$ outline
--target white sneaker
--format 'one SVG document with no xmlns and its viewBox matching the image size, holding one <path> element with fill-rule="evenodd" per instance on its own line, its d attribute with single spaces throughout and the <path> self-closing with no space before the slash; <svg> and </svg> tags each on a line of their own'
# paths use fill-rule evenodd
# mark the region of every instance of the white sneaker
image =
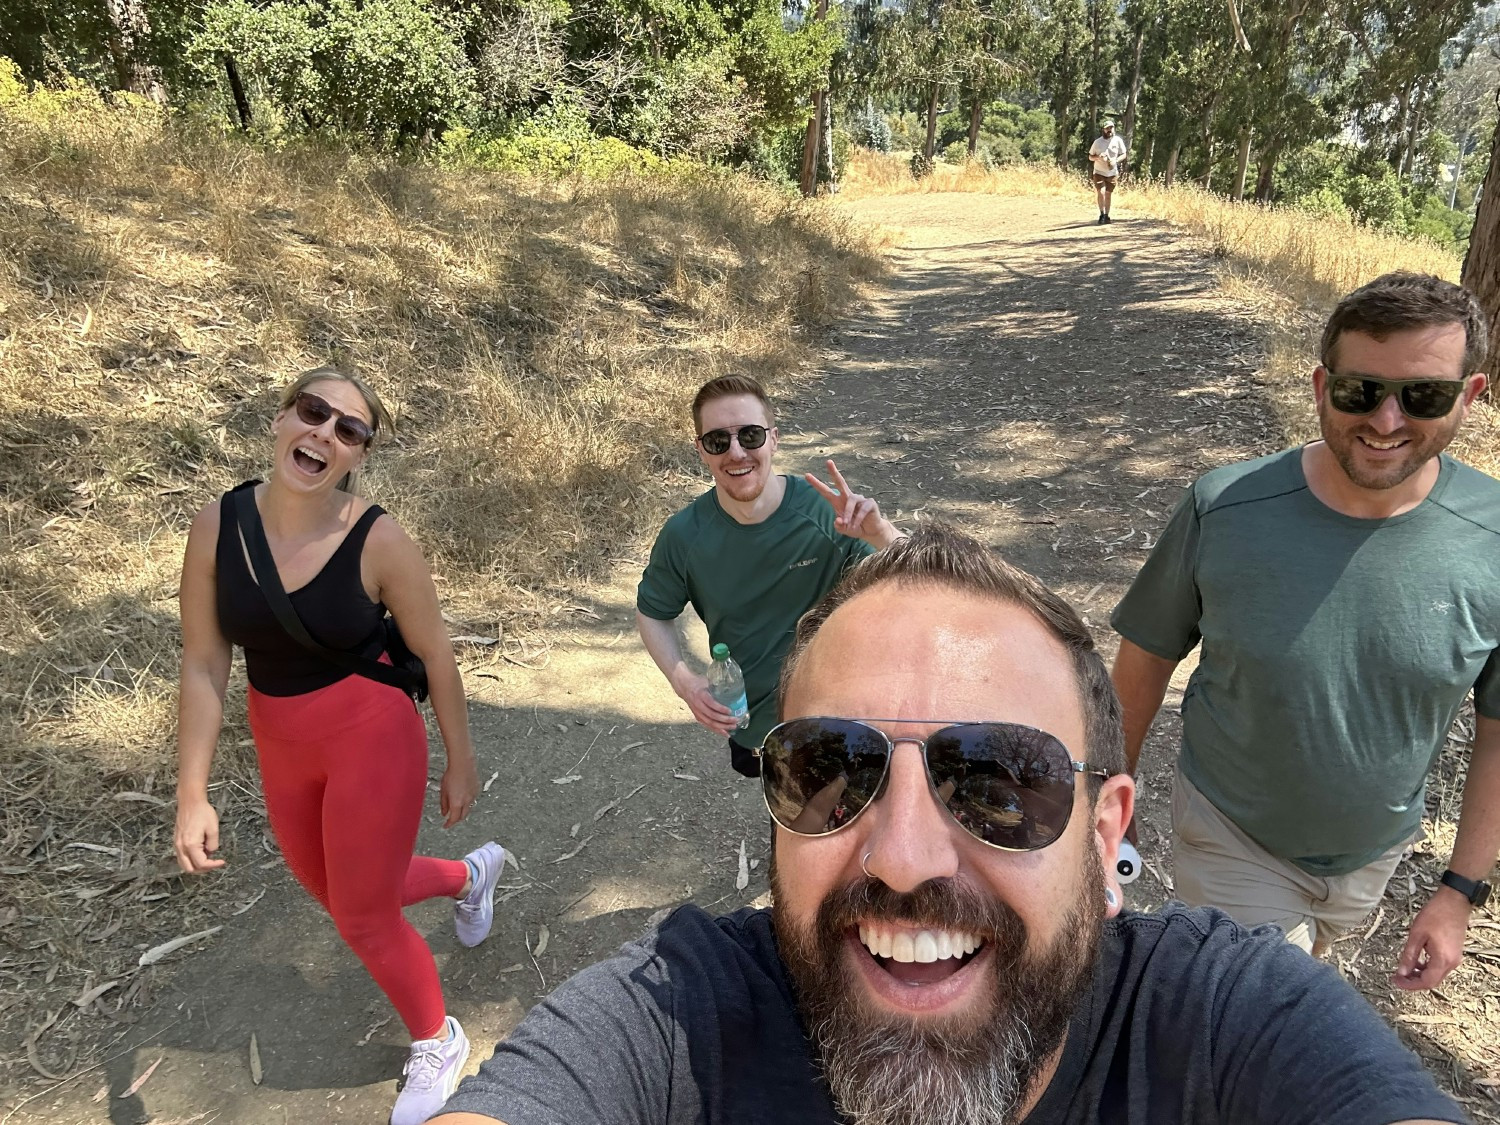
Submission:
<svg viewBox="0 0 1500 1125">
<path fill-rule="evenodd" d="M 412 1042 L 409 1058 L 404 1066 L 397 1099 L 390 1116 L 390 1125 L 420 1125 L 439 1113 L 458 1085 L 470 1051 L 470 1043 L 457 1020 L 448 1015 L 445 1023 L 450 1036 L 447 1040 L 437 1038 Z"/>
<path fill-rule="evenodd" d="M 499 844 L 490 841 L 464 857 L 471 871 L 471 888 L 467 895 L 455 903 L 454 912 L 455 929 L 459 942 L 467 947 L 477 946 L 488 936 L 493 922 L 493 901 L 497 883 L 504 870 L 506 852 Z"/>
</svg>

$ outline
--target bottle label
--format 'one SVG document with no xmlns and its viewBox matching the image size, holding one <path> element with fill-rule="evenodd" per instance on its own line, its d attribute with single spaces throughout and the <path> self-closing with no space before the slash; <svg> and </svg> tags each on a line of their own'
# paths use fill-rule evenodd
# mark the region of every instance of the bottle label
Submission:
<svg viewBox="0 0 1500 1125">
<path fill-rule="evenodd" d="M 739 727 L 745 727 L 748 723 L 748 705 L 746 693 L 742 692 L 739 696 L 727 705 L 735 718 Z"/>
</svg>

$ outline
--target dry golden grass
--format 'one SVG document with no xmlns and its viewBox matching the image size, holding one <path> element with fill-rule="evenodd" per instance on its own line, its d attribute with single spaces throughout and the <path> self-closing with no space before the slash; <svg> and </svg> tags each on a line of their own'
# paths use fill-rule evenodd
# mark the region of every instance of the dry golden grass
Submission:
<svg viewBox="0 0 1500 1125">
<path fill-rule="evenodd" d="M 177 632 L 175 593 L 185 530 L 193 512 L 237 481 L 263 473 L 276 390 L 300 370 L 332 361 L 353 366 L 376 384 L 399 419 L 395 439 L 373 455 L 364 489 L 396 515 L 429 554 L 450 614 L 495 633 L 592 575 L 661 517 L 670 499 L 650 482 L 692 457 L 686 405 L 700 381 L 734 368 L 776 384 L 808 363 L 809 329 L 837 317 L 881 266 L 866 237 L 836 213 L 727 174 L 680 171 L 653 179 L 550 183 L 393 164 L 311 146 L 276 154 L 172 125 L 139 103 L 110 108 L 84 92 L 28 98 L 0 89 L 0 540 L 0 851 L 15 868 L 0 890 L 0 933 L 20 915 L 86 964 L 112 892 L 75 929 L 73 889 L 46 879 L 61 842 L 82 840 L 123 849 L 118 867 L 165 858 L 172 778 Z M 249 763 L 236 701 L 215 776 L 242 778 Z"/>
<path fill-rule="evenodd" d="M 1422 271 L 1457 281 L 1462 260 L 1428 241 L 1396 236 L 1350 220 L 1286 207 L 1234 201 L 1186 183 L 1167 188 L 1153 182 L 1127 182 L 1116 192 L 1115 211 L 1158 219 L 1183 229 L 1224 262 L 1223 284 L 1261 312 L 1268 356 L 1261 378 L 1289 443 L 1315 438 L 1318 424 L 1307 385 L 1323 325 L 1335 302 L 1344 294 L 1383 273 L 1398 269 Z M 847 198 L 917 192 L 976 192 L 1003 195 L 1088 197 L 1093 190 L 1083 175 L 1064 172 L 1051 165 L 1013 165 L 987 170 L 974 162 L 959 166 L 938 163 L 931 175 L 919 181 L 910 176 L 908 156 L 856 150 L 840 193 Z M 1494 475 L 1500 475 L 1500 416 L 1490 395 L 1477 405 L 1451 450 L 1462 459 Z"/>
</svg>

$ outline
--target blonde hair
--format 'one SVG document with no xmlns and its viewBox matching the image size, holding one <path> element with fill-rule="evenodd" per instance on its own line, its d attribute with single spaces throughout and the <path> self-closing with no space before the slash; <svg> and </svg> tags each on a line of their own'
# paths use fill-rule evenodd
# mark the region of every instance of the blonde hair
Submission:
<svg viewBox="0 0 1500 1125">
<path fill-rule="evenodd" d="M 360 395 L 369 411 L 372 436 L 366 444 L 367 450 L 376 446 L 380 441 L 382 432 L 388 433 L 394 430 L 394 420 L 374 389 L 359 376 L 332 366 L 323 366 L 303 372 L 282 391 L 279 408 L 283 411 L 293 408 L 296 398 L 313 384 L 324 381 L 340 381 L 353 387 Z M 352 470 L 339 481 L 336 487 L 352 494 L 358 494 L 359 470 Z"/>
</svg>

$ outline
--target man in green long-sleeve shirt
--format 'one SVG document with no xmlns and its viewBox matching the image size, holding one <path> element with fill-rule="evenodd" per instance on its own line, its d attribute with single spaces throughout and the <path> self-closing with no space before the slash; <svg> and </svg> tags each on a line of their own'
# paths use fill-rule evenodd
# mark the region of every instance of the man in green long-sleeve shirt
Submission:
<svg viewBox="0 0 1500 1125">
<path fill-rule="evenodd" d="M 809 474 L 805 479 L 774 474 L 772 464 L 778 441 L 773 408 L 760 383 L 746 375 L 715 378 L 700 389 L 692 406 L 698 455 L 714 478 L 714 487 L 668 519 L 656 541 L 637 592 L 637 625 L 648 653 L 702 726 L 728 738 L 732 767 L 748 777 L 760 774 L 754 751 L 776 721 L 776 685 L 797 619 L 836 584 L 847 567 L 901 536 L 872 499 L 853 492 L 830 460 L 832 487 Z M 689 602 L 706 624 L 711 645 L 724 643 L 745 676 L 749 725 L 738 729 L 729 710 L 711 696 L 707 679 L 684 662 L 673 623 Z"/>
<path fill-rule="evenodd" d="M 1400 273 L 1379 278 L 1341 300 L 1327 323 L 1313 380 L 1323 440 L 1211 472 L 1191 486 L 1111 621 L 1123 638 L 1112 676 L 1124 705 L 1127 755 L 1132 770 L 1176 664 L 1199 645 L 1201 658 L 1183 696 L 1183 745 L 1173 792 L 1173 854 L 1178 896 L 1191 904 L 1220 906 L 1244 924 L 1277 923 L 1301 946 L 1319 952 L 1376 906 L 1405 848 L 1421 834 L 1425 781 L 1464 699 L 1473 690 L 1476 730 L 1454 850 L 1439 886 L 1414 920 L 1391 983 L 1405 989 L 1433 988 L 1460 960 L 1469 913 L 1484 901 L 1500 841 L 1500 482 L 1443 454 L 1487 382 L 1485 317 L 1470 293 L 1436 277 Z"/>
</svg>

